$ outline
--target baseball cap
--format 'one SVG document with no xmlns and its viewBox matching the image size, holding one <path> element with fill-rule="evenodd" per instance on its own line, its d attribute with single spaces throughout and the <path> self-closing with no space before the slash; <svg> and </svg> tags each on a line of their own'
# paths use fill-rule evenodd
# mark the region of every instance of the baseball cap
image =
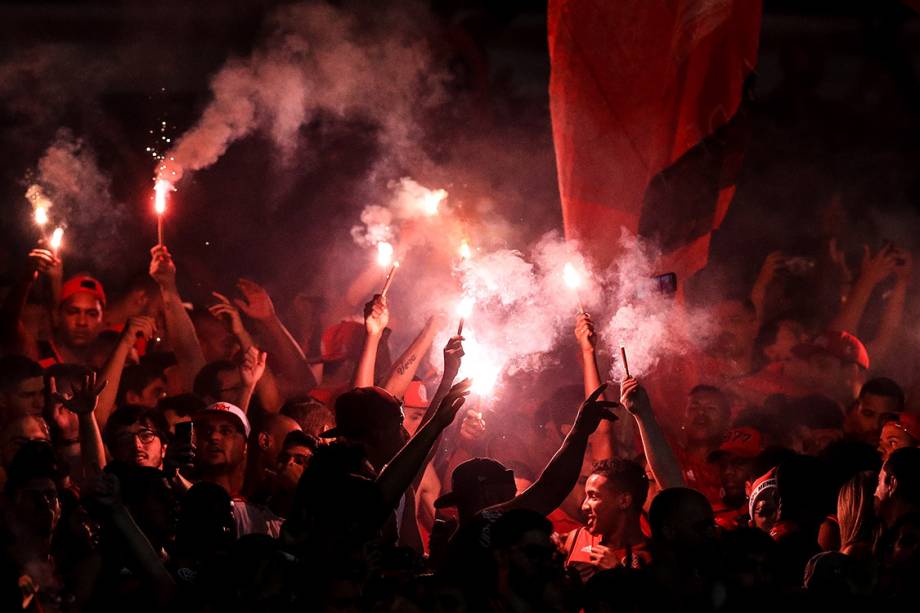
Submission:
<svg viewBox="0 0 920 613">
<path fill-rule="evenodd" d="M 248 419 L 244 411 L 235 405 L 225 402 L 218 402 L 210 405 L 196 414 L 196 417 L 217 413 L 233 417 L 239 422 L 243 429 L 245 435 L 248 439 L 251 431 L 251 427 Z"/>
<path fill-rule="evenodd" d="M 863 343 L 855 336 L 845 331 L 828 331 L 819 335 L 810 342 L 797 345 L 792 350 L 796 356 L 805 359 L 819 353 L 826 353 L 836 357 L 847 363 L 854 363 L 867 370 L 870 364 L 867 350 Z"/>
<path fill-rule="evenodd" d="M 335 438 L 340 436 L 358 438 L 392 424 L 393 420 L 401 425 L 403 418 L 402 406 L 399 400 L 383 388 L 374 386 L 357 388 L 339 395 L 335 403 L 335 412 L 336 426 L 320 434 L 320 438 Z"/>
<path fill-rule="evenodd" d="M 404 396 L 403 406 L 407 408 L 427 408 L 429 404 L 429 400 L 427 390 L 421 380 L 414 380 L 409 383 Z"/>
<path fill-rule="evenodd" d="M 753 519 L 756 505 L 759 499 L 764 497 L 776 490 L 778 486 L 778 481 L 776 475 L 777 469 L 775 466 L 765 474 L 757 479 L 753 482 L 749 499 L 749 516 Z"/>
<path fill-rule="evenodd" d="M 718 449 L 710 453 L 707 458 L 708 462 L 716 462 L 727 456 L 734 456 L 745 459 L 752 459 L 759 455 L 763 449 L 763 437 L 761 432 L 755 428 L 747 426 L 730 429 L 726 436 Z"/>
<path fill-rule="evenodd" d="M 323 332 L 321 339 L 321 356 L 323 362 L 333 362 L 349 358 L 357 359 L 361 353 L 365 332 L 363 324 L 352 321 L 343 321 L 329 327 Z"/>
<path fill-rule="evenodd" d="M 883 425 L 883 429 L 891 427 L 900 429 L 916 440 L 920 442 L 920 417 L 912 413 L 902 412 L 897 415 L 896 419 L 887 422 Z"/>
<path fill-rule="evenodd" d="M 434 508 L 441 508 L 455 506 L 461 501 L 473 498 L 481 487 L 488 484 L 506 484 L 514 489 L 514 473 L 498 461 L 488 458 L 474 458 L 457 465 L 451 476 L 451 491 L 440 496 L 434 503 Z"/>
<path fill-rule="evenodd" d="M 77 275 L 64 282 L 61 288 L 60 301 L 63 302 L 78 293 L 85 292 L 90 294 L 99 300 L 102 305 L 106 306 L 106 296 L 102 284 L 94 278 L 88 275 Z"/>
</svg>

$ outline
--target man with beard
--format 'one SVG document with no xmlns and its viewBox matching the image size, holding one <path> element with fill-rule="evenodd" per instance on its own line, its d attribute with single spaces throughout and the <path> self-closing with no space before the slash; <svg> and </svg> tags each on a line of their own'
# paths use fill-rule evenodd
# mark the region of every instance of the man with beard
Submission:
<svg viewBox="0 0 920 613">
<path fill-rule="evenodd" d="M 709 454 L 708 461 L 718 467 L 721 499 L 714 507 L 716 522 L 722 529 L 733 530 L 741 525 L 740 520 L 746 516 L 748 511 L 747 505 L 746 484 L 755 478 L 755 460 L 763 448 L 763 437 L 757 429 L 750 427 L 739 427 L 730 430 L 719 449 Z"/>
<path fill-rule="evenodd" d="M 586 526 L 570 533 L 566 541 L 566 565 L 577 570 L 584 582 L 599 571 L 617 567 L 639 568 L 648 564 L 650 558 L 645 537 L 642 532 L 640 519 L 648 491 L 648 481 L 644 468 L 636 462 L 617 458 L 598 462 L 593 468 L 584 488 L 585 497 L 581 507 L 586 519 Z"/>
<path fill-rule="evenodd" d="M 201 480 L 219 485 L 232 497 L 237 537 L 249 534 L 266 534 L 275 538 L 279 537 L 282 520 L 266 508 L 251 503 L 242 497 L 247 453 L 247 440 L 251 431 L 248 417 L 239 407 L 225 402 L 217 402 L 209 406 L 195 416 L 194 422 L 196 435 L 198 464 Z"/>
<path fill-rule="evenodd" d="M 715 505 L 721 501 L 721 485 L 720 476 L 716 466 L 708 462 L 710 454 L 718 450 L 727 433 L 730 419 L 730 407 L 728 399 L 719 388 L 706 385 L 698 385 L 691 390 L 686 407 L 682 428 L 682 443 L 673 446 L 688 486 L 701 492 Z"/>
<path fill-rule="evenodd" d="M 848 438 L 872 445 L 876 445 L 879 440 L 883 425 L 887 422 L 899 419 L 898 415 L 904 411 L 905 397 L 903 390 L 893 379 L 878 377 L 870 380 L 861 386 L 856 402 L 850 404 L 844 423 L 844 432 Z"/>
<path fill-rule="evenodd" d="M 111 415 L 105 427 L 104 438 L 106 445 L 115 461 L 126 464 L 154 468 L 162 470 L 167 448 L 166 434 L 169 428 L 162 414 L 158 410 L 140 406 L 129 405 L 120 408 Z"/>
</svg>

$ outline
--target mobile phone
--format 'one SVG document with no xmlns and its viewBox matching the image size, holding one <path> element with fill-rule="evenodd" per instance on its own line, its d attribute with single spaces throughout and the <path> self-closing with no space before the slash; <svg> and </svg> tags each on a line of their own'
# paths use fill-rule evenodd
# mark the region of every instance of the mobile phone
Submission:
<svg viewBox="0 0 920 613">
<path fill-rule="evenodd" d="M 185 422 L 180 422 L 175 425 L 175 433 L 174 442 L 177 446 L 186 447 L 192 446 L 194 433 L 194 426 L 192 421 L 183 421 Z"/>
<path fill-rule="evenodd" d="M 677 276 L 675 272 L 670 272 L 659 275 L 653 277 L 654 285 L 655 289 L 658 293 L 666 296 L 670 296 L 675 294 L 677 290 Z"/>
</svg>

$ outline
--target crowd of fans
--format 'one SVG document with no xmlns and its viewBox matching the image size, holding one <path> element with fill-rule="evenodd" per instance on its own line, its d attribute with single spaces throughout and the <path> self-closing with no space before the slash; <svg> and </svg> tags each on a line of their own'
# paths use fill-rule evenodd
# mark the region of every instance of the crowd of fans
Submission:
<svg viewBox="0 0 920 613">
<path fill-rule="evenodd" d="M 321 355 L 314 356 L 306 339 L 320 332 L 284 326 L 265 288 L 241 278 L 235 298 L 217 294 L 205 309 L 184 303 L 177 288 L 175 263 L 164 245 L 153 248 L 149 272 L 112 297 L 86 273 L 64 280 L 62 260 L 44 247 L 32 251 L 20 282 L 7 289 L 0 317 L 4 353 L 0 359 L 0 611 L 222 610 L 227 611 L 539 611 L 776 610 L 777 606 L 853 609 L 908 604 L 920 595 L 920 419 L 903 388 L 873 364 L 897 362 L 911 272 L 911 254 L 889 245 L 867 254 L 851 275 L 831 245 L 827 258 L 807 265 L 837 270 L 831 301 L 816 286 L 803 302 L 821 308 L 802 310 L 785 290 L 803 259 L 771 253 L 750 293 L 725 294 L 705 304 L 718 332 L 700 349 L 666 357 L 640 380 L 603 383 L 593 319 L 583 312 L 573 321 L 576 356 L 563 350 L 563 368 L 582 380 L 576 385 L 539 372 L 508 378 L 501 407 L 470 394 L 470 381 L 456 381 L 464 358 L 462 335 L 452 337 L 443 349 L 443 372 L 432 370 L 427 355 L 447 320 L 434 315 L 400 356 L 390 359 L 388 300 L 376 294 L 364 307 L 363 320 L 346 319 L 321 331 Z M 858 339 L 866 310 L 877 301 L 882 307 L 870 342 Z M 674 296 L 673 318 L 680 319 L 684 297 Z"/>
</svg>

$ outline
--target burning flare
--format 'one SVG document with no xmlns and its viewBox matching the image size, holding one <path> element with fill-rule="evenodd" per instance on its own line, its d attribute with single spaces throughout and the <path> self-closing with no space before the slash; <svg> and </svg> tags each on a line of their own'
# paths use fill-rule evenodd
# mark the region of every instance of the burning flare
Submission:
<svg viewBox="0 0 920 613">
<path fill-rule="evenodd" d="M 488 397 L 492 395 L 502 369 L 499 364 L 492 356 L 488 349 L 473 338 L 467 338 L 464 342 L 464 356 L 460 370 L 459 379 L 468 378 L 472 380 L 471 392 L 481 397 Z"/>
<path fill-rule="evenodd" d="M 579 288 L 582 282 L 582 278 L 571 263 L 565 263 L 563 270 L 563 275 L 564 281 L 567 287 L 573 290 Z"/>
<path fill-rule="evenodd" d="M 168 192 L 175 190 L 171 182 L 165 179 L 158 179 L 155 184 L 154 190 L 155 192 L 155 199 L 154 204 L 156 213 L 161 216 L 166 212 L 166 201 Z"/>
<path fill-rule="evenodd" d="M 420 200 L 420 206 L 424 214 L 428 216 L 438 215 L 439 205 L 448 195 L 446 191 L 442 189 L 435 190 L 430 191 L 422 196 Z"/>
<path fill-rule="evenodd" d="M 467 318 L 471 315 L 475 302 L 474 298 L 469 296 L 465 296 L 458 304 L 456 308 L 456 313 L 459 317 L 463 319 Z"/>
<path fill-rule="evenodd" d="M 381 242 L 377 244 L 377 261 L 379 265 L 385 268 L 390 266 L 393 258 L 394 248 L 389 242 Z"/>
<path fill-rule="evenodd" d="M 45 207 L 40 206 L 40 207 L 35 208 L 34 215 L 34 219 L 36 224 L 40 227 L 44 227 L 49 220 L 48 213 L 48 209 Z"/>
<path fill-rule="evenodd" d="M 64 229 L 61 227 L 57 227 L 53 232 L 49 240 L 49 244 L 53 252 L 57 254 L 61 246 L 63 237 Z"/>
<path fill-rule="evenodd" d="M 470 259 L 472 256 L 472 251 L 469 243 L 464 239 L 459 246 L 458 253 L 461 259 L 466 260 Z"/>
</svg>

